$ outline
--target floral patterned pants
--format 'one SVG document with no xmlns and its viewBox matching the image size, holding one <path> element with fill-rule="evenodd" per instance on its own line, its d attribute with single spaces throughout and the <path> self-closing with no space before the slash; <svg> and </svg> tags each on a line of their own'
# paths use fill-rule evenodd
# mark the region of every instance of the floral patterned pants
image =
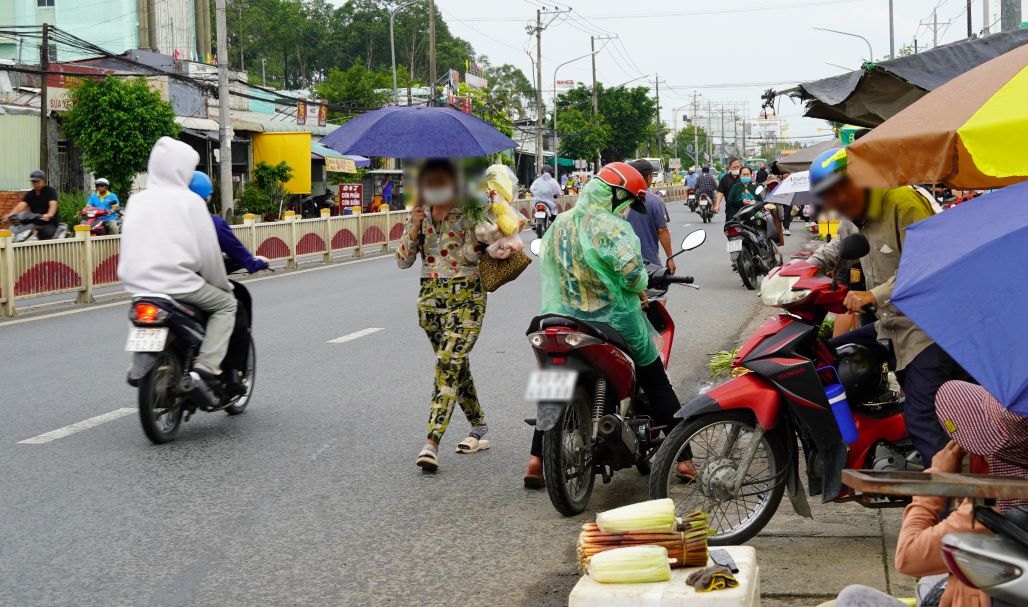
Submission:
<svg viewBox="0 0 1028 607">
<path fill-rule="evenodd" d="M 478 399 L 470 368 L 469 355 L 481 331 L 485 310 L 486 296 L 478 277 L 453 279 L 423 279 L 418 304 L 420 325 L 427 334 L 436 355 L 435 383 L 428 425 L 428 438 L 437 442 L 441 441 L 455 406 L 459 405 L 471 426 L 485 425 L 484 414 Z"/>
</svg>

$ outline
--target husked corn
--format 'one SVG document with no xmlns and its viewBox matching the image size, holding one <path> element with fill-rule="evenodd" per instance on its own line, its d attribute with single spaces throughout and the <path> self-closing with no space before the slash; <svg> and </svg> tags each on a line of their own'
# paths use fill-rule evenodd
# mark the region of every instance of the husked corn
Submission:
<svg viewBox="0 0 1028 607">
<path fill-rule="evenodd" d="M 596 516 L 596 522 L 601 531 L 607 533 L 630 532 L 669 532 L 674 530 L 677 523 L 674 502 L 668 498 L 637 503 L 600 513 Z"/>
<path fill-rule="evenodd" d="M 615 549 L 599 553 L 590 558 L 588 574 L 596 581 L 602 583 L 642 583 L 670 581 L 670 567 L 667 550 L 662 546 L 643 545 Z"/>
</svg>

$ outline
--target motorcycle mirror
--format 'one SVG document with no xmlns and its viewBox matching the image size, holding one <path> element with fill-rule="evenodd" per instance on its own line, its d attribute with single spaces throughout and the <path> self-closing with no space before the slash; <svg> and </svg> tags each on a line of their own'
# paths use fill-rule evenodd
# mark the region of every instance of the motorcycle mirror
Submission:
<svg viewBox="0 0 1028 607">
<path fill-rule="evenodd" d="M 705 242 L 706 238 L 706 232 L 701 229 L 692 232 L 686 236 L 682 243 L 681 247 L 682 251 L 689 251 L 697 248 Z"/>
<path fill-rule="evenodd" d="M 536 239 L 531 242 L 529 247 L 532 254 L 537 257 L 540 255 L 541 247 L 541 239 Z"/>
<path fill-rule="evenodd" d="M 842 240 L 840 248 L 840 255 L 842 259 L 849 260 L 857 260 L 867 255 L 870 250 L 870 246 L 866 238 L 860 234 L 851 234 Z"/>
</svg>

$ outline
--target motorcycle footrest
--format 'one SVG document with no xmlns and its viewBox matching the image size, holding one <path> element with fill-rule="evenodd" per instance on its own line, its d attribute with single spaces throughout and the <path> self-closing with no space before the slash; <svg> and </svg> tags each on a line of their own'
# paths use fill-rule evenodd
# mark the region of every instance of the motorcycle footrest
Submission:
<svg viewBox="0 0 1028 607">
<path fill-rule="evenodd" d="M 527 425 L 533 426 L 533 427 L 537 425 L 537 419 L 535 418 L 525 418 L 524 421 Z"/>
</svg>

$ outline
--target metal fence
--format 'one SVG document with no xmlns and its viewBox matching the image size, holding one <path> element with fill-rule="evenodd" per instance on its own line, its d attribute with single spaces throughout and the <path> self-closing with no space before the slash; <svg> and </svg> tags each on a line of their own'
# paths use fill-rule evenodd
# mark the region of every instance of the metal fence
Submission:
<svg viewBox="0 0 1028 607">
<path fill-rule="evenodd" d="M 12 316 L 16 314 L 15 300 L 77 291 L 76 303 L 93 302 L 93 288 L 119 284 L 117 269 L 120 250 L 120 235 L 92 237 L 87 226 L 75 226 L 75 238 L 14 244 L 10 231 L 0 230 L 0 316 Z M 286 267 L 295 268 L 300 260 L 320 255 L 322 263 L 331 263 L 334 254 L 348 252 L 357 257 L 363 256 L 366 251 L 376 252 L 387 251 L 401 238 L 410 212 L 405 210 L 352 215 L 302 219 L 288 212 L 284 221 L 257 224 L 252 216 L 247 216 L 242 225 L 231 226 L 232 231 L 250 251 L 273 260 L 286 261 Z M 531 200 L 519 199 L 512 204 L 516 211 L 530 220 L 533 210 Z M 685 199 L 686 191 L 681 185 L 664 188 L 668 202 Z M 575 195 L 557 198 L 557 207 L 563 212 L 574 206 Z"/>
</svg>

